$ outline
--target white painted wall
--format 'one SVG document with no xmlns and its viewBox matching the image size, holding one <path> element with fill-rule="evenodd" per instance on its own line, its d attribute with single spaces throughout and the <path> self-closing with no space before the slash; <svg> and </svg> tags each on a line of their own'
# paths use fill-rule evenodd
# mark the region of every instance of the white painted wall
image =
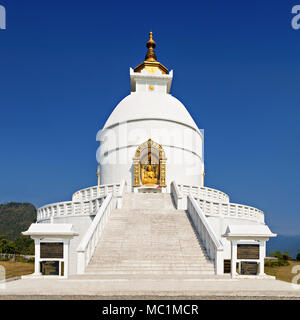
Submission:
<svg viewBox="0 0 300 320">
<path fill-rule="evenodd" d="M 104 129 L 101 137 L 102 141 L 99 154 L 100 158 L 100 184 L 116 183 L 124 179 L 128 182 L 130 188 L 133 180 L 133 158 L 139 145 L 150 139 L 162 145 L 164 149 L 167 159 L 166 181 L 168 186 L 174 180 L 180 183 L 202 186 L 204 166 L 203 159 L 203 139 L 202 134 L 189 126 L 162 119 L 151 120 L 151 119 L 141 120 L 118 124 L 108 129 Z"/>
<path fill-rule="evenodd" d="M 259 223 L 250 220 L 250 219 L 230 218 L 207 216 L 210 225 L 213 229 L 218 239 L 222 241 L 224 248 L 224 259 L 231 259 L 231 245 L 230 241 L 223 237 L 221 236 L 225 234 L 228 225 L 246 225 L 244 224 L 251 225 L 259 225 Z"/>
<path fill-rule="evenodd" d="M 76 217 L 72 216 L 73 217 L 56 217 L 53 219 L 53 223 L 57 223 L 64 224 L 64 223 L 73 225 L 73 230 L 78 233 L 79 233 L 79 236 L 77 236 L 70 240 L 69 253 L 69 275 L 76 274 L 77 272 L 77 248 L 81 240 L 85 234 L 90 225 L 93 220 L 94 216 L 80 216 Z M 45 220 L 40 223 L 50 223 L 50 220 Z"/>
</svg>

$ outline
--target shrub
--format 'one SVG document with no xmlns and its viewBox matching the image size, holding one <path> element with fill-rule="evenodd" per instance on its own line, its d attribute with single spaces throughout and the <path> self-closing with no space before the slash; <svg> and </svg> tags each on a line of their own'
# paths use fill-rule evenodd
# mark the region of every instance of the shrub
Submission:
<svg viewBox="0 0 300 320">
<path fill-rule="evenodd" d="M 279 259 L 276 261 L 271 262 L 271 265 L 272 267 L 277 266 L 285 266 L 289 265 L 289 264 L 288 260 L 292 260 L 293 259 L 289 256 L 288 252 L 285 252 L 281 253 L 280 251 L 277 251 L 275 252 L 270 253 L 270 254 L 271 257 L 275 257 Z"/>
</svg>

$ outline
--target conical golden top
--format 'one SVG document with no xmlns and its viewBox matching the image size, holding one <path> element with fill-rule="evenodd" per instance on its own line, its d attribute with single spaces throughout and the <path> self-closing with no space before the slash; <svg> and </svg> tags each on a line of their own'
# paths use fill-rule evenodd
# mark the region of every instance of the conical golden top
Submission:
<svg viewBox="0 0 300 320">
<path fill-rule="evenodd" d="M 148 47 L 148 51 L 145 57 L 145 61 L 157 61 L 157 59 L 156 55 L 154 51 L 155 46 L 156 48 L 156 43 L 153 39 L 153 34 L 151 31 L 149 34 L 149 39 L 147 43 L 146 44 L 147 49 Z"/>
<path fill-rule="evenodd" d="M 153 39 L 153 34 L 151 30 L 149 34 L 149 39 L 146 44 L 146 46 L 148 49 L 147 53 L 145 57 L 145 61 L 143 62 L 134 69 L 135 72 L 140 72 L 145 69 L 146 69 L 148 73 L 156 73 L 157 70 L 160 70 L 163 74 L 167 74 L 169 70 L 156 60 L 158 59 L 157 58 L 154 49 L 156 47 L 156 43 Z"/>
</svg>

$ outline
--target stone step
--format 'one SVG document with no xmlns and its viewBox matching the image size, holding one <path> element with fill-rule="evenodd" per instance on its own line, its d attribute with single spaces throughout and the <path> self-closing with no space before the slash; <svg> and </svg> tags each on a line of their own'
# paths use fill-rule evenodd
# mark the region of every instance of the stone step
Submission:
<svg viewBox="0 0 300 320">
<path fill-rule="evenodd" d="M 161 269 L 180 269 L 184 270 L 189 269 L 197 270 L 204 269 L 210 269 L 214 270 L 214 265 L 190 265 L 186 264 L 182 265 L 170 265 L 166 264 L 162 265 L 151 265 L 151 264 L 147 266 L 143 265 L 112 265 L 114 264 L 108 265 L 100 265 L 97 264 L 93 265 L 89 265 L 86 270 L 95 269 L 106 269 L 110 270 L 125 269 L 138 269 L 142 270 Z"/>
<path fill-rule="evenodd" d="M 144 266 L 137 266 L 131 265 L 133 266 L 90 266 L 86 269 L 89 270 L 95 269 L 100 270 L 149 270 L 198 270 L 214 270 L 214 266 L 189 266 L 185 265 L 181 266 L 175 265 L 153 266 L 154 265 Z"/>
<path fill-rule="evenodd" d="M 93 262 L 102 262 L 104 263 L 109 262 L 128 263 L 132 264 L 137 263 L 174 263 L 191 263 L 189 264 L 196 263 L 204 264 L 207 263 L 211 263 L 211 261 L 207 259 L 204 258 L 200 259 L 199 258 L 195 259 L 168 259 L 160 258 L 162 259 L 150 257 L 152 258 L 150 260 L 149 257 L 144 257 L 146 258 L 141 260 L 141 257 L 136 257 L 140 259 L 136 259 L 128 260 L 123 258 L 117 257 L 109 257 L 105 258 L 101 257 L 93 257 L 92 263 Z"/>
<path fill-rule="evenodd" d="M 187 275 L 196 275 L 194 276 L 201 275 L 215 275 L 215 271 L 185 271 L 184 273 L 181 271 L 175 272 L 177 271 L 150 271 L 145 275 L 164 275 L 162 274 L 169 275 L 174 275 L 178 276 Z M 91 272 L 90 274 L 106 275 L 110 275 L 115 277 L 117 275 L 128 275 L 126 274 L 135 275 L 144 275 L 145 273 L 146 272 L 128 271 L 129 272 L 123 271 L 106 271 L 108 272 L 103 271 L 99 272 Z M 90 272 L 86 272 L 87 276 Z"/>
<path fill-rule="evenodd" d="M 96 267 L 111 268 L 115 269 L 120 268 L 136 268 L 134 267 L 141 268 L 164 268 L 168 267 L 175 268 L 214 268 L 214 265 L 210 264 L 205 265 L 201 265 L 179 264 L 150 264 L 146 265 L 138 264 L 104 264 L 98 265 L 100 264 L 94 266 Z M 94 265 L 90 265 L 89 268 L 92 268 L 93 266 Z"/>
<path fill-rule="evenodd" d="M 200 264 L 196 265 L 186 264 L 169 264 L 165 263 L 167 264 L 150 264 L 146 265 L 136 264 L 106 264 L 96 265 L 95 263 L 95 267 L 115 268 L 126 268 L 130 267 L 147 268 L 160 268 L 169 267 L 176 268 L 174 267 L 181 268 L 214 268 L 214 265 L 212 264 Z M 91 267 L 93 267 L 93 265 L 88 266 Z"/>
<path fill-rule="evenodd" d="M 111 272 L 109 273 L 118 272 L 128 272 L 126 273 L 135 272 L 140 272 L 144 273 L 153 272 L 166 272 L 164 271 L 173 272 L 183 272 L 181 273 L 190 272 L 196 272 L 213 271 L 214 273 L 214 268 L 167 268 L 161 269 L 163 268 L 155 268 L 149 267 L 148 269 L 146 268 L 120 268 L 116 269 L 108 268 L 91 268 L 87 269 L 87 272 Z"/>
<path fill-rule="evenodd" d="M 210 261 L 205 260 L 201 261 L 187 261 L 179 260 L 181 261 L 162 260 L 158 260 L 146 261 L 148 260 L 142 261 L 134 261 L 126 262 L 114 259 L 108 260 L 93 259 L 93 264 L 95 263 L 105 265 L 111 264 L 113 265 L 117 264 L 122 265 L 170 265 L 168 264 L 175 265 L 196 265 L 194 266 L 203 265 L 212 265 L 214 264 Z"/>
<path fill-rule="evenodd" d="M 211 274 L 212 275 L 205 274 L 191 275 L 181 274 L 177 274 L 175 278 L 171 273 L 170 275 L 164 274 L 154 274 L 150 275 L 149 273 L 131 274 L 132 273 L 124 274 L 118 277 L 114 274 L 105 274 L 90 273 L 82 275 L 70 275 L 68 279 L 74 280 L 74 279 L 78 280 L 82 279 L 83 280 L 91 279 L 98 280 L 111 280 L 115 281 L 122 280 L 129 280 L 127 281 L 136 280 L 174 280 L 179 281 L 177 280 L 190 281 L 206 280 L 210 279 L 217 280 L 232 279 L 230 274 L 219 275 Z"/>
</svg>

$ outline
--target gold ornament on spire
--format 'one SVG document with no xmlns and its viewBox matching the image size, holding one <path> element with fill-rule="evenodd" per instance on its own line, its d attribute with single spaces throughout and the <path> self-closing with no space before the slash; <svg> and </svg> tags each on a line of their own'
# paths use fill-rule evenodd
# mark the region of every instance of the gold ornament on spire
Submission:
<svg viewBox="0 0 300 320">
<path fill-rule="evenodd" d="M 149 34 L 149 39 L 147 43 L 146 44 L 147 49 L 148 47 L 148 51 L 145 57 L 145 61 L 149 61 L 154 62 L 152 61 L 157 61 L 157 59 L 156 55 L 154 51 L 155 46 L 156 48 L 156 43 L 153 39 L 153 34 L 151 31 Z"/>
<path fill-rule="evenodd" d="M 156 47 L 156 43 L 153 39 L 153 35 L 152 30 L 149 34 L 149 39 L 146 44 L 146 46 L 148 49 L 147 53 L 145 57 L 145 61 L 143 62 L 134 69 L 135 72 L 140 72 L 145 69 L 146 69 L 148 73 L 154 74 L 155 73 L 159 70 L 164 74 L 168 74 L 168 69 L 158 62 L 157 59 L 154 49 Z"/>
</svg>

